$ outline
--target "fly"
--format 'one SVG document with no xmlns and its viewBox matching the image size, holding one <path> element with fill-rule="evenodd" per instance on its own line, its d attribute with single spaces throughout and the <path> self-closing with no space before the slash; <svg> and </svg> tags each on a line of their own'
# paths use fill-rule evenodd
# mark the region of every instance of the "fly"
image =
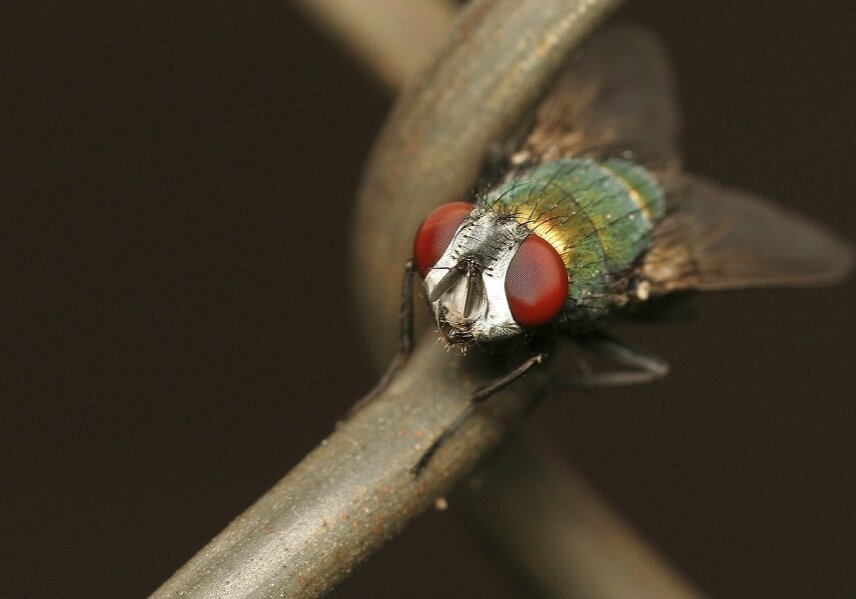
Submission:
<svg viewBox="0 0 856 599">
<path fill-rule="evenodd" d="M 677 291 L 832 284 L 848 273 L 854 256 L 850 247 L 822 228 L 749 194 L 728 189 L 682 173 L 675 146 L 679 128 L 670 70 L 660 45 L 645 31 L 626 28 L 604 32 L 575 55 L 568 68 L 536 110 L 525 133 L 510 141 L 492 184 L 471 202 L 451 202 L 432 210 L 417 231 L 405 276 L 399 355 L 377 388 L 383 388 L 406 358 L 412 344 L 412 272 L 421 276 L 438 329 L 450 346 L 480 348 L 517 340 L 530 348 L 530 357 L 506 376 L 475 392 L 462 412 L 433 443 L 412 470 L 417 477 L 443 443 L 480 403 L 548 358 L 543 340 L 563 334 L 585 349 L 615 363 L 617 370 L 588 373 L 560 382 L 562 386 L 594 388 L 648 382 L 666 375 L 669 366 L 664 360 L 608 336 L 604 330 L 612 319 L 630 314 L 658 298 Z"/>
</svg>

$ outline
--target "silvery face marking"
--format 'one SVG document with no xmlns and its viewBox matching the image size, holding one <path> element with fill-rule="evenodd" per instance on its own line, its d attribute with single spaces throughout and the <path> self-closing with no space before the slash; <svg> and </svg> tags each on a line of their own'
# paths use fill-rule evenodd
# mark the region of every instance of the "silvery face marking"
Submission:
<svg viewBox="0 0 856 599">
<path fill-rule="evenodd" d="M 513 220 L 489 210 L 475 209 L 462 223 L 443 255 L 425 277 L 425 285 L 429 302 L 440 331 L 449 343 L 464 346 L 504 339 L 521 334 L 524 330 L 513 320 L 505 292 L 505 276 L 510 262 L 522 242 L 529 233 L 526 227 Z"/>
</svg>

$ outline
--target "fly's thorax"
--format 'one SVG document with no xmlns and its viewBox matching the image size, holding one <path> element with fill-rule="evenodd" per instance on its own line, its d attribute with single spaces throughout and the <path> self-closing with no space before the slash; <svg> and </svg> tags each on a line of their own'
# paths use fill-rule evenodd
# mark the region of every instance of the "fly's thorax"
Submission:
<svg viewBox="0 0 856 599">
<path fill-rule="evenodd" d="M 513 219 L 489 209 L 477 208 L 462 222 L 451 242 L 437 262 L 425 276 L 425 286 L 429 303 L 441 332 L 450 343 L 468 345 L 502 340 L 522 334 L 524 329 L 515 321 L 506 295 L 505 282 L 509 265 L 523 242 L 529 234 L 527 228 Z"/>
<path fill-rule="evenodd" d="M 562 257 L 569 279 L 568 298 L 579 318 L 597 318 L 608 313 L 621 298 L 615 289 L 620 289 L 635 266 L 649 249 L 653 232 L 665 212 L 665 196 L 653 174 L 641 166 L 620 158 L 610 158 L 600 161 L 589 158 L 565 158 L 510 173 L 504 182 L 489 192 L 483 201 L 496 210 L 511 213 L 534 233 L 549 241 Z"/>
</svg>

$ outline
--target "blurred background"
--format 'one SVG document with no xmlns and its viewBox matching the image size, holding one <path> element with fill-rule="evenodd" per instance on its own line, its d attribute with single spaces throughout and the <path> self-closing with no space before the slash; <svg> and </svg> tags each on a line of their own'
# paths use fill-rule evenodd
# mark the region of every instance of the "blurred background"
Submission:
<svg viewBox="0 0 856 599">
<path fill-rule="evenodd" d="M 284 1 L 8 3 L 0 8 L 1 123 L 0 381 L 0 594 L 9 597 L 142 597 L 151 592 L 313 447 L 372 382 L 348 299 L 348 231 L 362 164 L 392 101 L 372 77 Z M 618 333 L 670 360 L 673 370 L 667 380 L 644 387 L 571 394 L 544 403 L 539 414 L 569 457 L 614 506 L 704 592 L 725 597 L 851 597 L 856 595 L 856 440 L 856 319 L 853 307 L 856 279 L 831 289 L 732 293 L 696 298 L 697 318 L 685 322 L 621 327 Z M 856 52 L 853 48 L 854 4 L 840 0 L 813 11 L 797 0 L 768 5 L 731 0 L 709 3 L 630 2 L 616 17 L 645 23 L 662 36 L 676 64 L 685 120 L 684 146 L 687 169 L 776 199 L 856 240 Z M 452 507 L 420 518 L 337 591 L 341 597 L 521 597 L 510 578 L 489 560 Z"/>
</svg>

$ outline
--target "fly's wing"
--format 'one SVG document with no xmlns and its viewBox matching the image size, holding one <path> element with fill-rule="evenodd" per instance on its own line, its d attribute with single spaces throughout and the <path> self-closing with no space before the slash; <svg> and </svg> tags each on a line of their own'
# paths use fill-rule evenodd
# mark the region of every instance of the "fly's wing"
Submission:
<svg viewBox="0 0 856 599">
<path fill-rule="evenodd" d="M 517 153 L 512 158 L 512 164 L 526 166 L 570 156 L 599 158 L 618 156 L 632 160 L 654 171 L 663 179 L 678 170 L 676 143 L 679 127 L 678 110 L 673 91 L 673 78 L 664 50 L 652 33 L 636 27 L 623 26 L 610 29 L 595 37 L 573 56 L 568 68 L 538 106 L 532 127 Z"/>
<path fill-rule="evenodd" d="M 853 248 L 834 234 L 802 217 L 778 207 L 756 196 L 717 185 L 698 178 L 682 177 L 671 211 L 656 230 L 652 246 L 640 266 L 640 277 L 647 281 L 654 295 L 682 289 L 716 290 L 759 287 L 815 286 L 834 283 L 843 278 L 853 266 Z"/>
</svg>

